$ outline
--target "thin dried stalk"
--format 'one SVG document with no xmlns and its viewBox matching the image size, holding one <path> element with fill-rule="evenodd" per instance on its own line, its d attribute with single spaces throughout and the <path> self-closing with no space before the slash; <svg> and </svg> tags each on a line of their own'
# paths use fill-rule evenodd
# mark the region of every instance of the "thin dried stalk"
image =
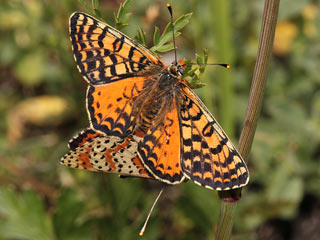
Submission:
<svg viewBox="0 0 320 240">
<path fill-rule="evenodd" d="M 280 0 L 265 0 L 263 19 L 261 30 L 258 54 L 253 77 L 247 110 L 245 119 L 240 137 L 238 149 L 243 158 L 246 160 L 249 154 L 252 144 L 261 108 L 265 86 L 266 84 L 268 68 L 273 45 L 275 28 L 276 27 L 279 4 Z M 231 237 L 232 229 L 236 211 L 237 203 L 241 197 L 241 189 L 239 190 L 223 191 L 218 193 L 221 200 L 219 222 L 215 240 L 229 240 Z"/>
</svg>

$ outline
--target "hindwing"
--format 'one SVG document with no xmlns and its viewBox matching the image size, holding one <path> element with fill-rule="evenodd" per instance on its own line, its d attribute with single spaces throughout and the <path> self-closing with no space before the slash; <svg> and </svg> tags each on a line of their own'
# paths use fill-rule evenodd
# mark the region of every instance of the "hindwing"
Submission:
<svg viewBox="0 0 320 240">
<path fill-rule="evenodd" d="M 70 140 L 69 144 L 70 152 L 65 155 L 61 160 L 61 164 L 68 166 L 72 168 L 85 169 L 91 171 L 100 171 L 110 173 L 115 173 L 126 176 L 133 176 L 137 177 L 150 178 L 151 176 L 145 168 L 137 155 L 137 142 L 131 137 L 123 138 L 112 136 L 107 136 L 92 129 L 88 128 L 80 133 L 72 139 Z"/>
<path fill-rule="evenodd" d="M 218 190 L 225 190 L 242 187 L 248 183 L 249 177 L 249 173 L 245 163 L 240 155 L 220 126 L 201 101 L 188 87 L 183 86 L 183 99 L 179 116 L 180 124 L 180 130 L 182 139 L 181 150 L 181 164 L 182 170 L 187 177 L 199 185 Z"/>
<path fill-rule="evenodd" d="M 138 145 L 138 153 L 144 165 L 155 178 L 163 182 L 170 184 L 177 184 L 182 182 L 185 178 L 185 177 L 181 169 L 181 165 L 180 160 L 181 156 L 180 147 L 180 137 L 179 127 L 178 114 L 176 106 L 176 102 L 174 102 L 174 108 L 166 114 L 166 116 L 163 122 L 154 127 L 151 127 L 141 140 Z"/>
</svg>

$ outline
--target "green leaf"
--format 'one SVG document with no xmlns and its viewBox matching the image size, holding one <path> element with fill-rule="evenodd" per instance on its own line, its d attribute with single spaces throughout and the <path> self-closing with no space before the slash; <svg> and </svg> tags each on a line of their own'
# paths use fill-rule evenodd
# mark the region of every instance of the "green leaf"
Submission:
<svg viewBox="0 0 320 240">
<path fill-rule="evenodd" d="M 208 48 L 204 48 L 203 52 L 204 56 L 204 64 L 207 64 L 209 53 L 209 52 Z"/>
<path fill-rule="evenodd" d="M 156 51 L 161 52 L 167 52 L 174 49 L 174 47 L 173 43 L 171 43 L 164 45 L 159 47 L 159 48 L 156 49 Z"/>
<path fill-rule="evenodd" d="M 146 36 L 142 28 L 140 27 L 139 26 L 138 31 L 135 37 L 134 36 L 134 40 L 143 45 L 144 46 L 146 46 Z"/>
<path fill-rule="evenodd" d="M 158 45 L 153 46 L 150 50 L 153 51 L 157 51 L 161 52 L 157 49 L 161 49 L 161 48 L 165 46 L 163 45 L 167 45 L 167 41 L 168 42 L 171 40 L 165 41 L 164 42 L 162 38 L 160 38 Z M 175 32 L 175 38 L 176 38 L 182 34 L 179 32 Z M 172 40 L 172 35 L 171 38 Z M 169 44 L 171 44 L 170 42 Z"/>
<path fill-rule="evenodd" d="M 165 44 L 173 39 L 172 26 L 171 22 L 169 23 L 168 23 L 165 29 L 161 35 L 158 41 L 158 44 L 152 47 L 151 50 L 154 51 L 158 51 L 158 49 L 161 49 Z M 178 18 L 174 23 L 174 34 L 176 39 L 180 34 L 179 30 L 180 30 L 186 26 L 189 22 L 192 15 L 192 13 L 188 13 L 190 14 L 186 14 Z"/>
<path fill-rule="evenodd" d="M 129 24 L 127 24 L 129 18 L 132 14 L 133 13 L 129 13 L 130 8 L 132 0 L 127 0 L 121 4 L 117 13 L 115 17 L 116 27 L 119 31 L 120 30 Z"/>
<path fill-rule="evenodd" d="M 90 12 L 95 16 L 99 18 L 101 18 L 101 13 L 99 9 L 99 0 L 91 0 L 91 4 L 92 6 L 90 7 L 86 0 L 79 0 L 79 1 L 87 10 L 88 11 Z"/>
<path fill-rule="evenodd" d="M 128 26 L 128 24 L 122 23 L 116 23 L 116 24 L 115 28 L 119 30 L 123 29 L 124 27 Z"/>
<path fill-rule="evenodd" d="M 123 2 L 120 6 L 117 14 L 117 18 L 121 20 L 121 19 L 125 17 L 125 16 L 129 11 L 131 4 L 132 0 L 127 0 Z"/>
<path fill-rule="evenodd" d="M 201 56 L 197 54 L 196 55 L 196 62 L 198 65 L 202 65 L 203 64 L 203 60 Z"/>
<path fill-rule="evenodd" d="M 204 72 L 206 67 L 206 66 L 208 58 L 208 50 L 206 47 L 203 51 L 204 56 L 202 58 L 200 55 L 196 54 L 196 62 L 199 66 L 199 73 L 200 71 L 199 77 L 199 79 Z"/>
<path fill-rule="evenodd" d="M 94 10 L 98 10 L 99 8 L 99 0 L 93 0 L 91 1 L 92 5 L 92 6 Z"/>
<path fill-rule="evenodd" d="M 174 23 L 174 29 L 175 33 L 178 32 L 189 23 L 190 19 L 192 15 L 192 13 L 188 13 L 190 14 L 186 14 L 178 18 Z M 173 38 L 172 30 L 172 26 L 171 22 L 169 23 L 168 23 L 164 31 L 161 36 L 161 43 L 165 44 L 167 42 L 172 40 Z"/>
<path fill-rule="evenodd" d="M 7 188 L 2 187 L 0 190 L 0 214 L 1 218 L 0 231 L 0 237 L 14 239 L 46 240 L 50 240 L 55 239 L 53 232 L 52 223 L 45 211 L 43 202 L 36 194 L 36 193 L 30 190 L 26 190 L 19 194 Z"/>
<path fill-rule="evenodd" d="M 187 79 L 190 85 L 195 88 L 200 88 L 204 86 L 206 86 L 207 85 L 199 81 L 202 77 L 203 72 L 204 73 L 206 66 L 208 58 L 208 49 L 204 49 L 203 52 L 203 57 L 197 54 L 196 53 L 196 57 L 195 61 L 197 65 L 190 60 L 184 60 L 186 67 L 182 78 Z"/>
<path fill-rule="evenodd" d="M 156 25 L 153 37 L 153 41 L 154 45 L 158 45 L 160 38 L 161 34 L 159 29 Z"/>
<path fill-rule="evenodd" d="M 94 14 L 96 13 L 93 11 L 93 10 L 86 1 L 87 0 L 79 0 L 80 3 L 90 12 Z"/>
<path fill-rule="evenodd" d="M 192 77 L 195 73 L 195 72 L 197 69 L 198 68 L 193 68 L 192 70 L 192 65 L 187 65 L 187 69 L 186 67 L 183 77 L 183 78 L 190 77 L 188 76 Z"/>
<path fill-rule="evenodd" d="M 176 31 L 178 31 L 182 29 L 189 23 L 192 16 L 192 13 L 188 13 L 190 14 L 186 14 L 178 18 L 174 23 L 174 27 Z"/>
</svg>

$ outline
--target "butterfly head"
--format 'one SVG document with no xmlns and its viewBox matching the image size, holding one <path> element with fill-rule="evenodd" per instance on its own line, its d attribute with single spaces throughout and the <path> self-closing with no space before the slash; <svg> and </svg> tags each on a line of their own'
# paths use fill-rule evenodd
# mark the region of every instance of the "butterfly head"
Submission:
<svg viewBox="0 0 320 240">
<path fill-rule="evenodd" d="M 170 68 L 170 72 L 175 75 L 182 76 L 184 74 L 186 67 L 186 65 L 183 59 L 178 62 L 176 62 L 176 61 L 171 64 L 169 70 Z"/>
</svg>

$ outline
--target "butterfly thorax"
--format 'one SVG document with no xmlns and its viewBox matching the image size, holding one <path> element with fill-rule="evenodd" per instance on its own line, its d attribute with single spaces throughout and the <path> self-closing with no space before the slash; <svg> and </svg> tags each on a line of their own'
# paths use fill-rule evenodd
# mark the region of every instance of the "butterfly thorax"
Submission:
<svg viewBox="0 0 320 240">
<path fill-rule="evenodd" d="M 176 105 L 176 100 L 179 99 L 179 94 L 180 86 L 178 82 L 179 80 L 179 76 L 173 72 L 172 72 L 170 67 L 168 67 L 163 70 L 157 75 L 149 80 L 145 82 L 143 90 L 134 102 L 134 109 L 133 114 L 135 118 L 135 128 L 140 130 L 145 133 L 151 128 L 156 128 L 163 123 L 165 117 Z"/>
</svg>

